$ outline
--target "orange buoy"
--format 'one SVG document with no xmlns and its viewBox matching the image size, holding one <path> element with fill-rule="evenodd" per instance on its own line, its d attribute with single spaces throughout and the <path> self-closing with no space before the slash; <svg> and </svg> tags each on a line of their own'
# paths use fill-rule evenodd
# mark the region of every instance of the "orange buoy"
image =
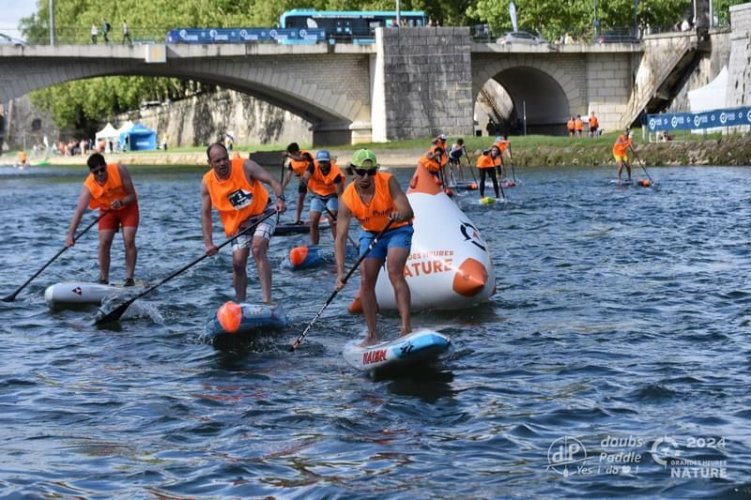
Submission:
<svg viewBox="0 0 751 500">
<path fill-rule="evenodd" d="M 348 313 L 352 315 L 361 314 L 363 313 L 362 304 L 358 295 L 349 305 L 348 308 Z"/>
<path fill-rule="evenodd" d="M 651 183 L 649 179 L 642 179 L 641 178 L 640 183 L 643 187 L 648 187 L 652 184 Z"/>
<path fill-rule="evenodd" d="M 452 290 L 464 297 L 471 297 L 482 291 L 488 281 L 488 273 L 483 263 L 473 258 L 466 258 L 456 270 L 452 285 Z"/>
<path fill-rule="evenodd" d="M 309 248 L 305 245 L 295 247 L 290 250 L 289 259 L 292 266 L 297 267 L 301 266 L 305 261 L 308 255 Z"/>
<path fill-rule="evenodd" d="M 477 190 L 478 188 L 478 186 L 476 182 L 472 182 L 470 185 L 470 189 L 473 190 Z"/>
<path fill-rule="evenodd" d="M 217 319 L 224 330 L 228 333 L 235 333 L 240 327 L 242 319 L 242 307 L 238 304 L 232 301 L 229 301 L 220 306 L 217 312 Z"/>
</svg>

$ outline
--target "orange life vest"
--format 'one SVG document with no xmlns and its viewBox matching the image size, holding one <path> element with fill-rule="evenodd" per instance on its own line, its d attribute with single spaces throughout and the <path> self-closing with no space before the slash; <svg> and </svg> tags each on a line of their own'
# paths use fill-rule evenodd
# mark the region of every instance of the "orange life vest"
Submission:
<svg viewBox="0 0 751 500">
<path fill-rule="evenodd" d="M 376 172 L 372 179 L 374 184 L 374 194 L 369 204 L 365 204 L 360 197 L 356 190 L 356 183 L 352 182 L 345 190 L 341 199 L 355 217 L 361 223 L 363 230 L 374 232 L 378 232 L 384 229 L 389 221 L 389 216 L 396 208 L 389 189 L 389 181 L 392 175 L 384 172 Z M 391 229 L 407 225 L 410 223 L 406 221 L 399 221 L 392 224 Z"/>
<path fill-rule="evenodd" d="M 510 145 L 510 141 L 506 139 L 500 139 L 495 141 L 495 145 L 497 145 L 499 149 L 502 153 L 508 149 L 509 149 Z"/>
<path fill-rule="evenodd" d="M 294 174 L 300 177 L 304 175 L 311 161 L 306 158 L 301 160 L 297 160 L 290 158 L 289 164 Z M 300 150 L 297 156 L 306 156 L 310 154 L 307 150 Z"/>
<path fill-rule="evenodd" d="M 590 116 L 589 119 L 589 128 L 592 129 L 596 128 L 599 124 L 598 119 L 594 116 Z"/>
<path fill-rule="evenodd" d="M 612 151 L 614 155 L 622 156 L 626 154 L 628 149 L 632 145 L 632 140 L 624 135 L 626 134 L 621 134 L 613 146 Z"/>
<path fill-rule="evenodd" d="M 567 129 L 570 131 L 574 131 L 575 127 L 574 121 L 573 119 L 569 119 L 567 123 Z"/>
<path fill-rule="evenodd" d="M 576 131 L 582 131 L 583 129 L 583 122 L 580 118 L 576 118 L 575 123 L 574 121 Z"/>
<path fill-rule="evenodd" d="M 502 166 L 502 160 L 500 155 L 494 159 L 489 153 L 480 155 L 477 159 L 477 169 L 484 169 L 493 168 L 498 166 Z"/>
<path fill-rule="evenodd" d="M 90 173 L 84 181 L 84 185 L 90 193 L 91 197 L 89 208 L 94 209 L 110 209 L 111 204 L 115 201 L 121 200 L 127 196 L 117 164 L 111 163 L 106 166 L 107 179 L 103 185 L 97 182 L 94 174 Z"/>
<path fill-rule="evenodd" d="M 342 184 L 345 178 L 341 170 L 335 163 L 331 163 L 331 167 L 328 174 L 324 175 L 317 160 L 314 163 L 314 170 L 307 182 L 308 189 L 314 194 L 318 196 L 325 197 L 334 194 L 337 190 L 335 180 L 339 177 Z"/>
<path fill-rule="evenodd" d="M 235 234 L 243 222 L 250 217 L 263 213 L 269 200 L 269 195 L 267 191 L 258 180 L 254 179 L 249 180 L 245 174 L 243 158 L 231 159 L 229 179 L 219 180 L 212 168 L 203 177 L 203 181 L 207 188 L 211 199 L 212 206 L 217 209 L 226 235 L 231 236 Z"/>
<path fill-rule="evenodd" d="M 428 157 L 427 155 L 422 155 L 418 160 L 418 164 L 422 165 L 425 168 L 430 172 L 435 174 L 439 172 L 441 165 L 438 161 Z"/>
</svg>

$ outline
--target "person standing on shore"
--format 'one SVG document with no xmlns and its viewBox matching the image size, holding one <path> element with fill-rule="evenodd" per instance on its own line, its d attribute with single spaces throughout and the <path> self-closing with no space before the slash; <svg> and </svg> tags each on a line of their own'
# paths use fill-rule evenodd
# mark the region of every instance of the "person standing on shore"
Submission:
<svg viewBox="0 0 751 500">
<path fill-rule="evenodd" d="M 126 20 L 123 20 L 122 27 L 122 34 L 123 38 L 122 42 L 124 46 L 127 42 L 127 45 L 132 45 L 132 40 L 131 38 L 129 26 Z"/>
<path fill-rule="evenodd" d="M 213 242 L 212 208 L 217 209 L 226 237 L 233 237 L 243 230 L 256 225 L 253 232 L 243 234 L 232 242 L 233 258 L 233 284 L 238 302 L 244 302 L 247 294 L 247 263 L 250 252 L 252 251 L 262 292 L 263 303 L 271 304 L 272 269 L 268 256 L 269 241 L 276 227 L 276 217 L 264 217 L 270 213 L 284 211 L 285 207 L 281 184 L 255 162 L 249 159 L 237 158 L 230 160 L 226 147 L 220 143 L 213 143 L 207 150 L 208 163 L 211 168 L 203 177 L 201 187 L 201 198 L 202 202 L 201 219 L 204 244 L 208 255 L 215 255 L 219 250 Z M 271 187 L 276 197 L 275 208 L 272 204 L 268 192 L 260 183 L 265 183 Z"/>
<path fill-rule="evenodd" d="M 622 172 L 624 168 L 626 169 L 628 178 L 626 179 L 631 182 L 631 165 L 629 160 L 628 151 L 630 148 L 633 152 L 631 133 L 629 129 L 627 128 L 624 133 L 619 136 L 613 146 L 612 151 L 614 157 L 618 165 L 618 180 L 620 181 L 622 177 Z"/>
<path fill-rule="evenodd" d="M 589 128 L 589 137 L 593 138 L 598 136 L 598 131 L 599 123 L 598 119 L 595 115 L 595 111 L 592 111 L 588 120 Z"/>
<path fill-rule="evenodd" d="M 307 189 L 303 176 L 314 162 L 313 156 L 308 151 L 300 150 L 299 145 L 294 142 L 288 145 L 283 157 L 289 159 L 288 167 L 288 171 L 285 175 L 282 182 L 282 190 L 284 190 L 290 181 L 293 174 L 299 178 L 297 202 L 295 209 L 295 224 L 302 224 L 301 218 Z"/>
<path fill-rule="evenodd" d="M 406 263 L 410 253 L 413 232 L 412 221 L 414 214 L 408 199 L 392 174 L 379 172 L 376 155 L 370 150 L 362 149 L 354 152 L 351 163 L 355 178 L 344 191 L 338 217 L 335 250 L 337 272 L 336 289 L 340 290 L 344 286 L 346 250 L 350 220 L 353 215 L 360 223 L 362 228 L 359 237 L 359 256 L 365 255 L 371 242 L 388 226 L 389 230 L 382 234 L 360 265 L 361 279 L 359 293 L 368 332 L 363 347 L 379 342 L 376 317 L 378 307 L 375 294 L 375 287 L 379 271 L 385 262 L 388 275 L 394 290 L 397 306 L 401 320 L 400 335 L 408 335 L 411 331 L 411 294 L 404 275 Z"/>
<path fill-rule="evenodd" d="M 316 159 L 313 165 L 309 167 L 303 177 L 308 189 L 312 196 L 310 206 L 310 232 L 312 245 L 318 245 L 320 240 L 319 223 L 323 211 L 327 212 L 331 221 L 332 236 L 336 238 L 336 220 L 339 207 L 339 200 L 343 192 L 346 180 L 341 170 L 331 159 L 330 152 L 321 149 L 316 155 Z"/>
<path fill-rule="evenodd" d="M 89 173 L 80 192 L 78 203 L 66 236 L 66 247 L 74 246 L 75 241 L 74 236 L 84 212 L 88 208 L 101 210 L 98 224 L 99 234 L 99 261 L 100 271 L 99 284 L 109 284 L 110 252 L 115 233 L 121 228 L 125 247 L 126 278 L 123 286 L 134 286 L 134 272 L 137 259 L 136 234 L 139 223 L 139 207 L 137 195 L 128 171 L 124 166 L 115 163 L 107 164 L 104 157 L 97 152 L 89 156 L 87 162 Z"/>
<path fill-rule="evenodd" d="M 98 30 L 98 29 L 95 23 L 92 23 L 92 25 L 90 31 L 90 35 L 92 44 L 97 44 Z"/>
</svg>

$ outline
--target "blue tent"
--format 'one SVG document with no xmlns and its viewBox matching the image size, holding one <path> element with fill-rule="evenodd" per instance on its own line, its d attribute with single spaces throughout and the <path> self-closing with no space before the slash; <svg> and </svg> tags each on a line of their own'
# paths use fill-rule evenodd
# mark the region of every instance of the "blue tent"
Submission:
<svg viewBox="0 0 751 500">
<path fill-rule="evenodd" d="M 155 150 L 157 149 L 157 144 L 156 131 L 153 130 L 139 123 L 135 123 L 132 127 L 120 133 L 119 140 L 122 150 L 126 151 Z"/>
</svg>

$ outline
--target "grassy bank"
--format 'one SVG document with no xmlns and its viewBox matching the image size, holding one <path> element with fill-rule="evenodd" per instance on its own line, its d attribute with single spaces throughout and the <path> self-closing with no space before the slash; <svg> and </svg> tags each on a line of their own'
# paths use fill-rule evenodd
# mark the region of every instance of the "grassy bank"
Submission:
<svg viewBox="0 0 751 500">
<path fill-rule="evenodd" d="M 705 136 L 686 134 L 673 141 L 658 143 L 646 143 L 639 130 L 635 130 L 634 140 L 637 159 L 649 166 L 668 165 L 707 165 L 730 166 L 751 165 L 751 136 Z M 514 164 L 520 166 L 574 166 L 579 165 L 596 166 L 615 165 L 611 150 L 618 133 L 608 133 L 596 138 L 583 137 L 579 138 L 542 136 L 510 136 Z M 338 156 L 340 164 L 346 163 L 354 150 L 366 147 L 376 152 L 381 163 L 386 166 L 411 166 L 430 147 L 431 137 L 382 143 L 372 143 L 353 146 L 322 146 L 314 148 L 310 145 L 301 144 L 304 149 L 329 149 L 333 155 Z M 107 159 L 134 165 L 187 165 L 206 166 L 205 146 L 175 148 L 164 151 L 149 151 L 106 155 Z M 266 166 L 277 166 L 281 159 L 279 154 L 287 144 L 270 144 L 261 146 L 237 145 L 235 151 L 258 153 Z M 466 137 L 465 144 L 473 159 L 492 144 L 494 137 Z M 50 163 L 65 165 L 85 165 L 86 156 L 66 157 L 50 157 Z M 0 164 L 15 162 L 18 152 L 10 151 L 0 156 Z M 449 137 L 449 145 L 457 138 Z M 30 158 L 31 165 L 38 159 Z"/>
</svg>

